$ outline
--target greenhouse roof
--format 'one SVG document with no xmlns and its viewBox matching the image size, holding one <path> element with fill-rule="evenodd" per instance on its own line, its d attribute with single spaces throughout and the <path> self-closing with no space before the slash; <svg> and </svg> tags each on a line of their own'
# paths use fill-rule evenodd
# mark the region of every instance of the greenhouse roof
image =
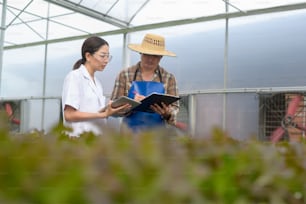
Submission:
<svg viewBox="0 0 306 204">
<path fill-rule="evenodd" d="M 69 40 L 78 39 L 91 34 L 110 35 L 133 32 L 142 30 L 208 21 L 252 15 L 301 9 L 306 8 L 306 0 L 243 0 L 168 0 L 61 0 L 0 0 L 1 10 L 1 41 L 4 49 L 10 49 L 22 47 Z"/>
</svg>

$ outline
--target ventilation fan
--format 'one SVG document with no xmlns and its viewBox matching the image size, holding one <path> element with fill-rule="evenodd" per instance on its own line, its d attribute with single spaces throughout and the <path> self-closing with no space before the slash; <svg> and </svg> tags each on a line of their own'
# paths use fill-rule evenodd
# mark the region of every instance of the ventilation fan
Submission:
<svg viewBox="0 0 306 204">
<path fill-rule="evenodd" d="M 270 136 L 270 140 L 273 142 L 277 142 L 281 140 L 282 139 L 291 139 L 290 137 L 295 134 L 299 134 L 301 136 L 306 130 L 306 126 L 303 124 L 305 123 L 304 118 L 305 120 L 304 111 L 304 96 L 301 94 L 287 94 L 288 98 L 288 104 L 285 112 L 285 116 L 281 118 L 279 126 L 272 132 Z"/>
<path fill-rule="evenodd" d="M 5 102 L 7 103 L 4 103 L 5 109 L 10 121 L 15 124 L 20 125 L 20 120 L 16 118 L 15 119 L 14 111 L 11 104 L 9 102 Z"/>
</svg>

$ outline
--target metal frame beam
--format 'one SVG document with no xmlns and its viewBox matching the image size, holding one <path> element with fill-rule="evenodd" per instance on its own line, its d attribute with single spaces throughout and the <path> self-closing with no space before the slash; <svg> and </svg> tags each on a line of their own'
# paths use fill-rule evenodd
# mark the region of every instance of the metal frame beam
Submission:
<svg viewBox="0 0 306 204">
<path fill-rule="evenodd" d="M 92 9 L 87 8 L 79 4 L 74 3 L 69 1 L 61 0 L 44 0 L 47 2 L 60 6 L 65 8 L 85 15 L 105 22 L 111 24 L 120 28 L 125 28 L 129 25 L 127 23 L 123 21 L 112 17 L 107 15 L 108 14 L 99 13 L 99 12 Z"/>
</svg>

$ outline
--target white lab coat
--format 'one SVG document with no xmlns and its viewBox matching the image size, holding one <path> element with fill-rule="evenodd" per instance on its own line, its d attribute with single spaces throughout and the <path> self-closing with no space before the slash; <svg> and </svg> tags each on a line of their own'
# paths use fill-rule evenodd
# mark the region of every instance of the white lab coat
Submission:
<svg viewBox="0 0 306 204">
<path fill-rule="evenodd" d="M 62 110 L 64 116 L 64 108 L 66 104 L 82 112 L 91 112 L 95 113 L 105 106 L 105 97 L 103 94 L 103 90 L 102 86 L 100 82 L 96 77 L 94 78 L 95 82 L 92 80 L 87 70 L 84 65 L 81 65 L 79 69 L 73 70 L 67 75 L 64 81 L 63 89 L 62 94 Z M 105 119 L 94 119 L 85 121 L 75 122 L 69 122 L 64 119 L 64 125 L 72 128 L 73 132 L 68 134 L 71 136 L 78 136 L 82 133 L 91 131 L 98 135 L 102 134 L 102 127 L 106 121 Z"/>
</svg>

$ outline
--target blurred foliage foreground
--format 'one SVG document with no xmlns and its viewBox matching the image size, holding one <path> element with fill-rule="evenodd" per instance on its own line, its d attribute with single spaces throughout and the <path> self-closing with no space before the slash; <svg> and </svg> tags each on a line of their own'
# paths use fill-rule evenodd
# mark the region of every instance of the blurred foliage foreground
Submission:
<svg viewBox="0 0 306 204">
<path fill-rule="evenodd" d="M 191 138 L 187 135 L 176 136 L 173 131 L 165 131 L 146 132 L 137 136 L 108 131 L 104 136 L 98 137 L 88 134 L 76 139 L 70 139 L 62 133 L 63 127 L 55 127 L 51 133 L 45 134 L 38 132 L 16 135 L 8 132 L 6 128 L 2 125 L 0 129 L 0 203 L 9 204 L 13 203 L 32 204 L 41 203 L 45 204 L 130 203 L 231 203 L 237 204 L 242 203 L 305 203 L 306 179 L 306 147 L 304 142 L 298 143 L 283 143 L 274 144 L 255 141 L 234 141 L 219 129 L 213 129 L 211 135 L 201 139 Z"/>
</svg>

